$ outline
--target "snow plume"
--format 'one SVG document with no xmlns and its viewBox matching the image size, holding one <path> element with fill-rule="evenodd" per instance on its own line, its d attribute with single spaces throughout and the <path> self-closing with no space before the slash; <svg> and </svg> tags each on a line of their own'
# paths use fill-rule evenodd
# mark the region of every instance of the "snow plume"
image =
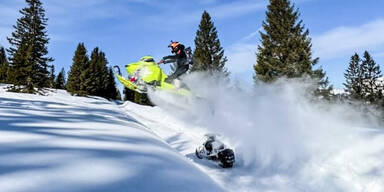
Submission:
<svg viewBox="0 0 384 192">
<path fill-rule="evenodd" d="M 253 177 L 259 179 L 248 181 L 261 185 L 272 186 L 284 183 L 285 191 L 295 191 L 299 188 L 310 189 L 310 191 L 358 191 L 370 184 L 369 180 L 365 182 L 359 174 L 363 174 L 376 167 L 365 167 L 360 170 L 354 170 L 353 174 L 358 175 L 356 180 L 347 172 L 342 172 L 351 168 L 353 163 L 360 165 L 365 160 L 357 158 L 352 149 L 360 147 L 360 155 L 365 155 L 364 148 L 370 142 L 377 141 L 378 137 L 384 138 L 381 134 L 377 136 L 373 136 L 368 133 L 371 129 L 362 129 L 362 125 L 369 127 L 369 121 L 364 121 L 363 114 L 346 105 L 326 104 L 316 101 L 307 94 L 307 90 L 311 87 L 312 83 L 303 79 L 297 80 L 281 80 L 271 85 L 260 85 L 249 91 L 232 87 L 209 78 L 205 74 L 189 74 L 184 81 L 193 93 L 198 93 L 197 98 L 183 98 L 162 92 L 151 93 L 150 96 L 154 103 L 181 119 L 188 124 L 203 127 L 208 132 L 213 132 L 223 136 L 235 151 L 237 159 L 237 166 L 251 173 Z M 384 150 L 384 143 L 374 146 L 372 153 Z M 371 160 L 377 164 L 384 155 Z M 272 178 L 261 184 L 263 178 Z M 384 177 L 384 172 L 382 168 L 378 170 Z M 384 166 L 384 162 L 374 166 Z M 384 180 L 379 182 L 383 186 Z M 346 165 L 346 161 L 352 163 Z M 272 189 L 279 191 L 276 187 Z"/>
</svg>

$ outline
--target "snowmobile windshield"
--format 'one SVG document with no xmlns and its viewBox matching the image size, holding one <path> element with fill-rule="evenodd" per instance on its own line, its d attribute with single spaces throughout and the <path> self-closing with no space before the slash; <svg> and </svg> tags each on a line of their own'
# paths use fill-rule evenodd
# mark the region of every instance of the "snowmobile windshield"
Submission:
<svg viewBox="0 0 384 192">
<path fill-rule="evenodd" d="M 147 62 L 155 62 L 152 56 L 145 56 L 141 58 L 140 61 Z"/>
</svg>

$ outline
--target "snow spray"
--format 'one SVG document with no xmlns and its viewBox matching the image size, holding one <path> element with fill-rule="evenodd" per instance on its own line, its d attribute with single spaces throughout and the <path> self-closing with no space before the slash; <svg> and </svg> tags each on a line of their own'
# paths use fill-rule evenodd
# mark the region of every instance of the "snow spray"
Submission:
<svg viewBox="0 0 384 192">
<path fill-rule="evenodd" d="M 310 80 L 300 79 L 291 80 L 282 79 L 272 84 L 260 84 L 248 90 L 242 89 L 237 86 L 229 86 L 226 82 L 216 80 L 203 73 L 191 73 L 183 79 L 193 95 L 193 100 L 167 93 L 150 93 L 150 97 L 156 105 L 165 109 L 188 124 L 204 127 L 207 131 L 222 135 L 235 150 L 238 166 L 242 167 L 256 175 L 287 175 L 287 177 L 292 178 L 304 188 L 314 191 L 334 190 L 345 182 L 348 187 L 348 181 L 334 181 L 334 185 L 329 183 L 327 175 L 334 175 L 339 178 L 338 174 L 331 171 L 318 172 L 325 164 L 339 166 L 337 159 L 342 151 L 348 149 L 358 141 L 364 139 L 357 135 L 357 131 L 363 124 L 369 126 L 363 118 L 362 112 L 357 111 L 348 105 L 326 103 L 320 101 L 307 92 L 313 84 Z M 355 191 L 345 186 L 341 191 L 348 190 Z M 317 188 L 307 186 L 317 184 Z M 313 178 L 309 183 L 308 178 Z M 314 179 L 322 177 L 326 179 Z"/>
</svg>

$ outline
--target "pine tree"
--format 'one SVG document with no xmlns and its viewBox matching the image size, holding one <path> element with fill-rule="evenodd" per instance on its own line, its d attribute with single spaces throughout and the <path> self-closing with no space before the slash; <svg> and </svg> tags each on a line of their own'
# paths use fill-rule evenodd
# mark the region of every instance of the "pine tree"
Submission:
<svg viewBox="0 0 384 192">
<path fill-rule="evenodd" d="M 13 90 L 31 93 L 35 93 L 34 88 L 41 88 L 49 86 L 50 83 L 49 78 L 48 63 L 53 61 L 52 57 L 47 57 L 48 52 L 47 45 L 49 41 L 46 29 L 48 19 L 45 16 L 45 11 L 40 0 L 25 0 L 29 7 L 23 8 L 20 12 L 23 16 L 17 20 L 17 23 L 11 37 L 7 38 L 11 46 L 8 50 L 10 61 L 10 68 L 8 77 L 8 81 L 14 84 Z M 27 85 L 23 89 L 19 85 Z"/>
<path fill-rule="evenodd" d="M 65 72 L 63 67 L 60 72 L 57 76 L 55 80 L 54 87 L 56 89 L 65 89 L 65 83 L 66 85 L 65 76 Z"/>
<path fill-rule="evenodd" d="M 112 68 L 108 68 L 108 74 L 107 79 L 108 79 L 105 91 L 106 93 L 106 98 L 109 99 L 116 100 L 119 92 L 116 86 L 115 80 Z"/>
<path fill-rule="evenodd" d="M 73 62 L 68 76 L 68 80 L 66 86 L 67 91 L 73 94 L 80 95 L 86 95 L 85 91 L 83 90 L 81 86 L 83 82 L 81 78 L 81 74 L 89 67 L 89 59 L 87 53 L 87 51 L 84 45 L 84 43 L 79 43 L 76 50 L 73 58 Z"/>
<path fill-rule="evenodd" d="M 117 93 L 116 100 L 117 100 L 121 101 L 122 99 L 121 95 L 120 90 L 117 89 Z"/>
<path fill-rule="evenodd" d="M 99 51 L 97 47 L 95 47 L 91 54 L 89 63 L 87 68 L 83 70 L 80 76 L 80 88 L 82 92 L 81 96 L 82 95 L 96 95 L 97 87 L 97 85 L 96 78 L 100 78 L 96 76 L 96 67 L 99 57 Z"/>
<path fill-rule="evenodd" d="M 49 87 L 54 88 L 55 86 L 55 78 L 56 80 L 55 72 L 55 68 L 53 64 L 51 67 L 50 75 L 49 73 L 50 85 Z"/>
<path fill-rule="evenodd" d="M 211 20 L 211 16 L 205 10 L 202 15 L 202 18 L 200 23 L 199 28 L 196 33 L 195 42 L 195 49 L 193 55 L 194 64 L 193 65 L 191 71 L 207 71 L 212 74 L 217 72 L 222 75 L 227 76 L 229 75 L 225 66 L 227 59 L 224 55 L 224 51 L 220 44 L 218 37 L 216 28 Z"/>
<path fill-rule="evenodd" d="M 6 50 L 2 47 L 0 47 L 0 83 L 6 83 L 8 68 L 8 63 L 5 51 Z"/>
<path fill-rule="evenodd" d="M 104 52 L 100 52 L 99 55 L 100 59 L 98 65 L 98 74 L 100 74 L 98 91 L 96 95 L 109 99 L 116 99 L 116 92 L 117 90 L 116 85 L 114 81 L 113 70 L 109 71 L 108 66 L 107 67 L 108 63 L 106 56 Z"/>
<path fill-rule="evenodd" d="M 106 88 L 106 85 L 108 85 L 108 74 L 107 65 L 108 63 L 104 53 L 100 51 L 98 47 L 97 47 L 92 51 L 91 58 L 89 63 L 89 67 L 81 74 L 81 84 L 82 88 L 80 89 L 84 90 L 87 95 L 93 95 L 97 96 L 106 97 L 107 93 L 105 92 Z"/>
<path fill-rule="evenodd" d="M 377 65 L 368 52 L 369 51 L 365 51 L 363 56 L 364 58 L 361 65 L 362 72 L 363 78 L 362 90 L 366 101 L 371 102 L 369 103 L 374 103 L 378 102 L 381 98 L 382 94 L 382 86 L 378 84 L 378 79 L 382 77 L 382 76 L 379 65 Z"/>
<path fill-rule="evenodd" d="M 303 29 L 302 20 L 298 21 L 299 17 L 299 13 L 290 2 L 289 0 L 270 0 L 266 14 L 266 19 L 262 24 L 265 32 L 260 32 L 262 43 L 258 48 L 257 59 L 257 63 L 254 67 L 256 74 L 254 77 L 255 81 L 272 82 L 281 77 L 292 78 L 297 78 L 307 76 L 318 79 L 319 90 L 330 90 L 327 79 L 323 70 L 321 68 L 313 71 L 313 67 L 318 63 L 319 58 L 312 59 L 311 40 L 308 36 L 310 31 Z"/>
<path fill-rule="evenodd" d="M 320 68 L 313 71 L 312 78 L 314 78 L 318 80 L 317 83 L 317 89 L 313 90 L 315 95 L 323 97 L 325 99 L 329 100 L 331 99 L 333 95 L 332 94 L 333 87 L 334 86 L 330 85 L 328 77 L 326 76 L 326 72 L 321 68 Z"/>
<path fill-rule="evenodd" d="M 116 99 L 117 95 L 117 90 L 116 85 L 114 80 L 113 71 L 107 67 L 108 62 L 104 52 L 100 51 L 98 47 L 94 48 L 89 59 L 86 53 L 87 52 L 82 42 L 78 46 L 73 59 L 73 64 L 70 71 L 66 87 L 68 91 L 74 94 L 82 96 L 89 95 L 100 96 L 109 99 Z"/>
<path fill-rule="evenodd" d="M 351 58 L 349 65 L 349 66 L 344 74 L 345 79 L 346 83 L 342 84 L 345 86 L 345 91 L 350 94 L 348 95 L 353 99 L 357 100 L 361 100 L 364 98 L 363 89 L 363 81 L 364 77 L 363 76 L 364 74 L 361 65 L 361 60 L 358 54 L 356 52 Z"/>
</svg>

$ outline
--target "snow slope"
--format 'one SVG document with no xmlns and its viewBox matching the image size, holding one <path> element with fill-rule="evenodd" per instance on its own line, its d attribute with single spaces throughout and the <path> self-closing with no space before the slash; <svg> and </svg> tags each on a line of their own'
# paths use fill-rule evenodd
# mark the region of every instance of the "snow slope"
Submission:
<svg viewBox="0 0 384 192">
<path fill-rule="evenodd" d="M 99 98 L 72 97 L 62 90 L 43 96 L 10 93 L 0 90 L 0 191 L 183 191 L 206 191 L 295 192 L 299 191 L 312 192 L 384 192 L 384 131 L 380 128 L 372 128 L 371 117 L 364 116 L 345 106 L 312 105 L 297 93 L 298 88 L 283 85 L 276 88 L 259 88 L 254 96 L 229 89 L 198 84 L 208 90 L 196 90 L 205 98 L 191 101 L 174 98 L 168 103 L 170 95 L 151 95 L 158 107 L 143 106 L 128 102 L 118 105 Z M 223 169 L 213 162 L 196 158 L 194 154 L 195 148 L 202 143 L 203 135 L 212 132 L 221 134 L 224 142 L 236 151 L 236 163 L 232 169 Z"/>
<path fill-rule="evenodd" d="M 158 107 L 145 107 L 127 103 L 123 106 L 128 113 L 146 125 L 218 183 L 230 191 L 251 191 L 261 192 L 268 191 L 295 192 L 299 191 L 322 192 L 380 192 L 384 191 L 384 130 L 375 123 L 375 118 L 348 105 L 317 103 L 305 97 L 305 91 L 308 85 L 302 81 L 294 82 L 283 80 L 273 85 L 259 86 L 254 90 L 250 92 L 220 84 L 214 80 L 210 82 L 206 77 L 198 76 L 194 78 L 192 73 L 191 79 L 187 76 L 185 81 L 192 92 L 199 93 L 200 98 L 192 99 L 176 98 L 172 95 L 156 92 L 149 95 Z M 234 148 L 237 161 L 232 169 L 223 169 L 209 161 L 196 159 L 193 153 L 196 147 L 202 143 L 201 139 L 204 134 L 210 132 L 221 134 L 225 143 Z"/>
<path fill-rule="evenodd" d="M 136 119 L 150 128 L 165 141 L 192 162 L 224 188 L 230 191 L 240 191 L 259 192 L 270 191 L 293 192 L 297 191 L 336 192 L 380 192 L 384 191 L 384 153 L 384 131 L 375 129 L 364 129 L 362 128 L 358 130 L 359 136 L 355 143 L 351 143 L 334 152 L 333 149 L 340 146 L 323 146 L 326 151 L 328 156 L 324 156 L 320 151 L 314 152 L 319 155 L 305 161 L 297 161 L 295 167 L 284 169 L 278 167 L 285 162 L 276 163 L 266 168 L 260 167 L 253 167 L 245 164 L 242 155 L 238 151 L 236 155 L 237 161 L 232 169 L 225 169 L 221 168 L 215 163 L 208 160 L 201 160 L 195 157 L 194 151 L 202 142 L 203 135 L 210 131 L 202 127 L 192 126 L 180 120 L 163 109 L 156 107 L 141 106 L 127 101 L 123 106 L 125 111 Z"/>
<path fill-rule="evenodd" d="M 63 91 L 50 92 L 48 96 L 43 96 L 5 92 L 3 84 L 0 88 L 0 191 L 9 192 L 16 192 L 91 191 L 223 191 L 218 185 L 160 138 L 149 128 L 129 115 L 124 113 L 119 106 L 106 100 L 99 98 L 74 97 Z"/>
</svg>

